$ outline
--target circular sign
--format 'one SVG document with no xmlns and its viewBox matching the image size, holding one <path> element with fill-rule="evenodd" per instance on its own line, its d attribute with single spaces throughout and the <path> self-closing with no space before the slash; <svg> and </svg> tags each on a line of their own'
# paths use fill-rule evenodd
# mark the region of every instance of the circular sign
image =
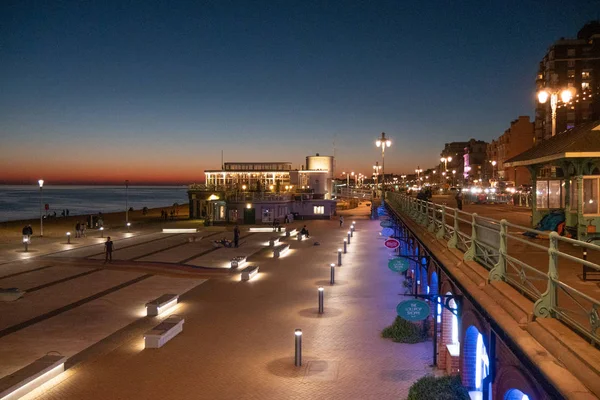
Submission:
<svg viewBox="0 0 600 400">
<path fill-rule="evenodd" d="M 383 229 L 382 228 L 381 234 L 382 236 L 386 236 L 388 237 L 393 235 L 394 234 L 394 230 L 391 228 L 387 228 L 387 227 Z"/>
<path fill-rule="evenodd" d="M 397 315 L 409 321 L 420 321 L 425 319 L 429 316 L 430 310 L 429 304 L 422 300 L 415 299 L 401 302 L 396 306 Z"/>
<path fill-rule="evenodd" d="M 382 227 L 386 227 L 388 228 L 393 226 L 394 225 L 392 221 L 390 220 L 383 220 L 380 222 L 380 226 Z"/>
<path fill-rule="evenodd" d="M 400 243 L 398 240 L 392 238 L 388 238 L 384 243 L 385 246 L 390 249 L 395 249 L 399 247 Z"/>
<path fill-rule="evenodd" d="M 400 273 L 407 271 L 409 268 L 410 261 L 408 259 L 402 258 L 394 258 L 389 260 L 388 264 L 388 268 L 393 271 L 396 272 L 402 272 Z"/>
</svg>

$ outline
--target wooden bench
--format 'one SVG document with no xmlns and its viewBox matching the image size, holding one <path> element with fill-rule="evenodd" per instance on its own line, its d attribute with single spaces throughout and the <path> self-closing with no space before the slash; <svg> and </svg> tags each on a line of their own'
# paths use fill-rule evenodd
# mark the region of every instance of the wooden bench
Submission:
<svg viewBox="0 0 600 400">
<path fill-rule="evenodd" d="M 234 257 L 230 260 L 231 264 L 231 268 L 233 269 L 237 268 L 241 266 L 245 263 L 247 262 L 247 256 L 237 256 L 235 257 Z"/>
<path fill-rule="evenodd" d="M 195 228 L 163 228 L 162 231 L 162 233 L 195 233 L 199 231 Z"/>
<path fill-rule="evenodd" d="M 17 399 L 22 397 L 53 378 L 64 372 L 64 364 L 67 358 L 61 355 L 47 355 L 38 359 L 32 363 L 17 371 L 0 379 L 0 399 Z"/>
<path fill-rule="evenodd" d="M 278 258 L 282 255 L 286 253 L 290 248 L 289 244 L 281 244 L 279 245 L 274 247 L 273 250 L 273 254 L 274 258 Z"/>
<path fill-rule="evenodd" d="M 294 228 L 295 229 L 287 230 L 286 231 L 286 237 L 296 236 L 298 233 L 298 229 Z"/>
<path fill-rule="evenodd" d="M 280 244 L 280 238 L 278 237 L 271 237 L 269 241 L 269 247 L 275 247 L 275 246 Z"/>
<path fill-rule="evenodd" d="M 147 316 L 157 316 L 163 312 L 176 305 L 178 301 L 178 295 L 174 294 L 164 294 L 158 298 L 146 304 Z"/>
<path fill-rule="evenodd" d="M 249 266 L 245 268 L 244 268 L 241 273 L 241 280 L 243 281 L 247 281 L 254 277 L 254 276 L 258 274 L 259 270 L 259 266 Z"/>
<path fill-rule="evenodd" d="M 160 348 L 179 333 L 183 330 L 184 318 L 173 316 L 168 318 L 152 329 L 144 334 L 145 344 L 145 348 Z"/>
</svg>

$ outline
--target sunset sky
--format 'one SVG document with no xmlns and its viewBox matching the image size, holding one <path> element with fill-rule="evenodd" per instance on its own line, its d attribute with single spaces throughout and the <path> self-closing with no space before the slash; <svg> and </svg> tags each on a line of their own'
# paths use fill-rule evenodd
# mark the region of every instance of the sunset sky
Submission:
<svg viewBox="0 0 600 400">
<path fill-rule="evenodd" d="M 203 181 L 203 169 L 219 168 L 222 149 L 226 161 L 289 161 L 299 168 L 308 154 L 333 154 L 334 142 L 338 169 L 369 173 L 381 156 L 373 142 L 383 130 L 394 140 L 386 155 L 386 171 L 401 173 L 435 165 L 445 142 L 473 138 L 489 140 L 500 135 L 518 115 L 533 115 L 535 72 L 549 45 L 560 37 L 574 37 L 583 23 L 598 17 L 598 1 L 505 1 L 501 2 L 305 1 L 37 1 L 0 1 L 0 183 L 32 183 L 43 177 L 48 183 L 117 183 L 127 179 L 134 183 L 187 183 Z"/>
</svg>

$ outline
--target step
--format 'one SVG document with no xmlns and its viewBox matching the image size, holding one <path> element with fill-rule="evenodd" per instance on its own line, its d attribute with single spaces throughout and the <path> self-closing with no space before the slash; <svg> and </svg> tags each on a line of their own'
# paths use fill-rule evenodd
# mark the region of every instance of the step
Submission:
<svg viewBox="0 0 600 400">
<path fill-rule="evenodd" d="M 522 327 L 533 320 L 533 303 L 522 296 L 514 289 L 506 283 L 501 281 L 492 281 L 482 289 L 483 291 L 489 295 L 498 304 Z"/>
</svg>

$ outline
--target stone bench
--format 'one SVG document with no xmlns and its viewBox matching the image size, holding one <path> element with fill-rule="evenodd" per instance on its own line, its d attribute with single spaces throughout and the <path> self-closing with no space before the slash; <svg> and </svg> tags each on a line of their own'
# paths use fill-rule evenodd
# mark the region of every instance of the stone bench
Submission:
<svg viewBox="0 0 600 400">
<path fill-rule="evenodd" d="M 230 264 L 232 269 L 238 268 L 239 267 L 243 265 L 243 264 L 247 262 L 247 256 L 238 256 L 234 257 L 230 260 L 231 264 Z"/>
<path fill-rule="evenodd" d="M 173 316 L 168 318 L 152 329 L 144 334 L 145 348 L 160 348 L 179 333 L 183 330 L 184 318 Z"/>
<path fill-rule="evenodd" d="M 64 372 L 64 364 L 67 358 L 61 355 L 47 355 L 38 359 L 32 363 L 17 371 L 0 379 L 0 399 L 17 399 L 22 397 L 63 372 Z"/>
<path fill-rule="evenodd" d="M 283 232 L 287 229 L 284 227 L 280 227 L 265 226 L 261 227 L 251 227 L 247 230 L 250 232 Z"/>
<path fill-rule="evenodd" d="M 278 258 L 282 255 L 286 253 L 290 248 L 289 244 L 281 244 L 273 248 L 273 254 L 274 258 Z"/>
<path fill-rule="evenodd" d="M 195 233 L 199 231 L 195 228 L 163 228 L 162 231 L 162 233 Z"/>
<path fill-rule="evenodd" d="M 307 236 L 306 235 L 302 233 L 298 233 L 297 236 L 297 240 L 300 241 L 301 241 L 307 238 Z"/>
<path fill-rule="evenodd" d="M 247 281 L 254 277 L 254 276 L 258 274 L 259 270 L 259 266 L 249 266 L 245 268 L 244 268 L 241 273 L 241 280 L 243 281 Z"/>
<path fill-rule="evenodd" d="M 275 246 L 280 244 L 280 238 L 278 237 L 271 237 L 269 241 L 269 247 L 275 247 Z"/>
<path fill-rule="evenodd" d="M 147 316 L 157 316 L 166 310 L 167 310 L 176 305 L 178 301 L 178 295 L 174 294 L 164 294 L 158 298 L 146 304 Z"/>
<path fill-rule="evenodd" d="M 298 233 L 299 232 L 298 229 L 294 228 L 295 229 L 287 230 L 286 231 L 286 237 L 296 236 Z"/>
</svg>

